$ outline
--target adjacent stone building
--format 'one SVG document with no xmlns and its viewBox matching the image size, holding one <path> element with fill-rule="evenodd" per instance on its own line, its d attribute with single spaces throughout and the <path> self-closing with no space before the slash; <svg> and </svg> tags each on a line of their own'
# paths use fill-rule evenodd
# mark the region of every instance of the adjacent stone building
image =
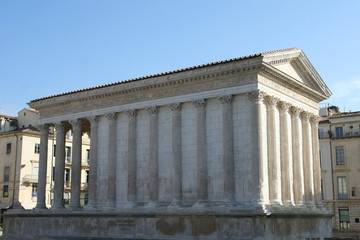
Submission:
<svg viewBox="0 0 360 240">
<path fill-rule="evenodd" d="M 341 113 L 337 107 L 333 106 L 325 109 L 329 110 L 324 112 L 322 121 L 320 121 L 319 126 L 320 151 L 322 171 L 323 195 L 323 201 L 325 206 L 334 214 L 333 223 L 333 228 L 337 234 L 344 236 L 349 235 L 356 235 L 360 236 L 360 147 L 360 112 L 347 112 Z"/>
<path fill-rule="evenodd" d="M 331 235 L 331 214 L 322 206 L 321 191 L 321 176 L 318 141 L 318 103 L 330 96 L 330 92 L 305 55 L 301 50 L 294 48 L 222 61 L 47 97 L 31 101 L 29 105 L 41 113 L 41 140 L 37 207 L 32 211 L 10 210 L 5 216 L 4 234 L 8 239 L 41 237 L 45 239 L 57 237 L 117 238 L 166 239 L 292 239 L 323 238 Z M 56 142 L 54 203 L 50 209 L 46 208 L 47 145 L 49 129 L 53 125 L 57 131 Z M 81 158 L 82 135 L 85 131 L 90 134 L 90 162 L 89 203 L 86 208 L 80 208 Z M 65 209 L 63 204 L 65 159 L 65 134 L 71 128 L 73 133 L 73 152 L 71 198 L 69 207 Z"/>
<path fill-rule="evenodd" d="M 32 209 L 36 206 L 37 198 L 39 162 L 40 146 L 40 131 L 36 128 L 39 124 L 39 112 L 35 110 L 25 108 L 18 112 L 18 117 L 0 115 L 1 124 L 0 139 L 0 209 L 6 209 L 10 208 L 14 205 L 20 206 L 26 209 Z M 52 205 L 54 184 L 53 177 L 53 169 L 55 166 L 56 133 L 52 127 L 49 131 L 47 147 L 48 147 L 46 185 L 46 206 L 50 207 Z M 87 196 L 89 165 L 88 163 L 89 159 L 90 140 L 87 134 L 83 136 L 82 154 L 81 205 L 87 204 Z M 71 131 L 66 133 L 66 153 L 64 179 L 64 204 L 68 205 L 70 199 L 71 173 L 71 169 L 72 159 L 71 161 L 72 136 Z"/>
</svg>

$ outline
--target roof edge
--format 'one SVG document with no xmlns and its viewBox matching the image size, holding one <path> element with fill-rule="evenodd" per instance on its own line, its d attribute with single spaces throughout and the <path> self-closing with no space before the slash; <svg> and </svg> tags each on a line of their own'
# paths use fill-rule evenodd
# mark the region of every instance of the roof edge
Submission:
<svg viewBox="0 0 360 240">
<path fill-rule="evenodd" d="M 39 101 L 61 96 L 73 94 L 81 92 L 103 88 L 127 83 L 157 77 L 162 76 L 169 75 L 177 73 L 205 67 L 218 65 L 220 64 L 238 61 L 254 58 L 274 53 L 283 52 L 294 50 L 299 50 L 295 47 L 291 48 L 284 49 L 271 51 L 260 53 L 249 55 L 241 57 L 235 58 L 219 61 L 203 64 L 186 68 L 170 71 L 151 75 L 135 78 L 117 82 L 98 86 L 81 89 L 54 95 L 49 96 L 32 100 L 30 100 L 30 103 L 38 102 Z"/>
</svg>

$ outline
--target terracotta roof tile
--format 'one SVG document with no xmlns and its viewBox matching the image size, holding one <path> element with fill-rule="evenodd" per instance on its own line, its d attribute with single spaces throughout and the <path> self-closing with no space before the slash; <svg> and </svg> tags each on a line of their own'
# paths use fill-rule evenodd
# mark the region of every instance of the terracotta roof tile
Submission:
<svg viewBox="0 0 360 240">
<path fill-rule="evenodd" d="M 10 116 L 2 114 L 0 114 L 0 117 L 2 117 L 14 119 L 18 119 L 18 117 Z"/>
<path fill-rule="evenodd" d="M 72 94 L 80 92 L 107 87 L 126 83 L 141 80 L 148 79 L 154 77 L 162 76 L 180 72 L 206 67 L 220 64 L 225 63 L 243 60 L 257 57 L 273 53 L 289 51 L 293 50 L 297 50 L 296 46 L 293 48 L 283 49 L 279 50 L 271 51 L 255 54 L 245 56 L 241 57 L 224 60 L 215 62 L 208 63 L 182 69 L 171 71 L 140 77 L 126 80 L 108 84 L 77 90 L 63 93 L 49 96 L 32 100 L 30 102 L 34 102 L 51 98 L 61 96 Z"/>
</svg>

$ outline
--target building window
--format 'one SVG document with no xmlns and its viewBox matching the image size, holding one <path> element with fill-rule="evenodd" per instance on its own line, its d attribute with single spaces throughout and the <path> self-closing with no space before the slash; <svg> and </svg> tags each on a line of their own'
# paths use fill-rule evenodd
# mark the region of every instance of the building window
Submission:
<svg viewBox="0 0 360 240">
<path fill-rule="evenodd" d="M 86 183 L 89 183 L 89 170 L 86 170 Z"/>
<path fill-rule="evenodd" d="M 55 181 L 55 167 L 53 167 L 52 170 L 52 181 Z"/>
<path fill-rule="evenodd" d="M 4 182 L 9 182 L 10 167 L 11 166 L 6 166 L 4 169 Z"/>
<path fill-rule="evenodd" d="M 339 208 L 339 215 L 340 229 L 349 229 L 350 226 L 349 221 L 350 220 L 349 215 L 349 209 L 347 208 Z"/>
<path fill-rule="evenodd" d="M 86 193 L 84 199 L 84 204 L 87 205 L 88 203 L 88 193 Z"/>
<path fill-rule="evenodd" d="M 36 202 L 37 200 L 37 193 L 38 185 L 37 184 L 33 184 L 32 187 L 32 193 L 31 197 L 33 202 Z"/>
<path fill-rule="evenodd" d="M 56 157 L 56 145 L 53 145 L 53 157 Z"/>
<path fill-rule="evenodd" d="M 0 119 L 0 131 L 2 128 L 2 119 Z"/>
<path fill-rule="evenodd" d="M 87 158 L 86 157 L 87 160 L 87 165 L 89 165 L 90 155 L 90 149 L 86 149 L 86 152 L 87 156 L 86 154 Z"/>
<path fill-rule="evenodd" d="M 35 143 L 35 148 L 34 152 L 35 154 L 39 154 L 40 152 L 40 144 L 39 143 Z"/>
<path fill-rule="evenodd" d="M 71 163 L 71 147 L 67 146 L 66 147 L 66 155 L 65 153 L 66 157 L 66 163 Z"/>
<path fill-rule="evenodd" d="M 3 185 L 3 197 L 8 197 L 9 195 L 8 189 L 8 185 Z"/>
<path fill-rule="evenodd" d="M 66 188 L 70 188 L 70 170 L 69 168 L 65 168 L 65 174 L 64 178 L 65 182 L 65 186 Z"/>
<path fill-rule="evenodd" d="M 336 132 L 336 137 L 339 138 L 343 137 L 343 128 L 341 127 L 337 127 L 335 128 Z"/>
<path fill-rule="evenodd" d="M 336 150 L 336 165 L 345 165 L 344 156 L 344 148 L 343 146 L 339 146 L 335 148 Z"/>
<path fill-rule="evenodd" d="M 344 200 L 348 199 L 347 190 L 346 181 L 346 177 L 344 176 L 339 176 L 341 177 L 337 177 L 338 187 L 338 199 L 340 200 Z"/>
<path fill-rule="evenodd" d="M 10 154 L 11 152 L 11 143 L 7 143 L 6 150 L 6 154 Z"/>
</svg>

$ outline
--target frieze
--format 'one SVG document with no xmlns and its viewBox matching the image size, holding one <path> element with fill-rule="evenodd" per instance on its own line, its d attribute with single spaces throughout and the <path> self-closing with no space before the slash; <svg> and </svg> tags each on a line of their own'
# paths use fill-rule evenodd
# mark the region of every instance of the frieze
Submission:
<svg viewBox="0 0 360 240">
<path fill-rule="evenodd" d="M 47 118 L 57 116 L 60 112 L 68 114 L 79 112 L 89 111 L 108 107 L 128 104 L 143 101 L 149 101 L 162 98 L 194 93 L 202 91 L 207 91 L 244 85 L 255 82 L 256 80 L 256 75 L 253 71 L 250 75 L 247 70 L 235 69 L 226 74 L 222 75 L 211 75 L 211 77 L 204 77 L 198 76 L 190 78 L 177 80 L 154 86 L 139 87 L 131 89 L 124 89 L 112 94 L 101 94 L 94 96 L 87 96 L 80 99 L 76 99 L 73 97 L 63 102 L 59 103 L 50 98 L 44 107 L 40 106 L 35 108 L 41 111 L 41 118 Z"/>
</svg>

